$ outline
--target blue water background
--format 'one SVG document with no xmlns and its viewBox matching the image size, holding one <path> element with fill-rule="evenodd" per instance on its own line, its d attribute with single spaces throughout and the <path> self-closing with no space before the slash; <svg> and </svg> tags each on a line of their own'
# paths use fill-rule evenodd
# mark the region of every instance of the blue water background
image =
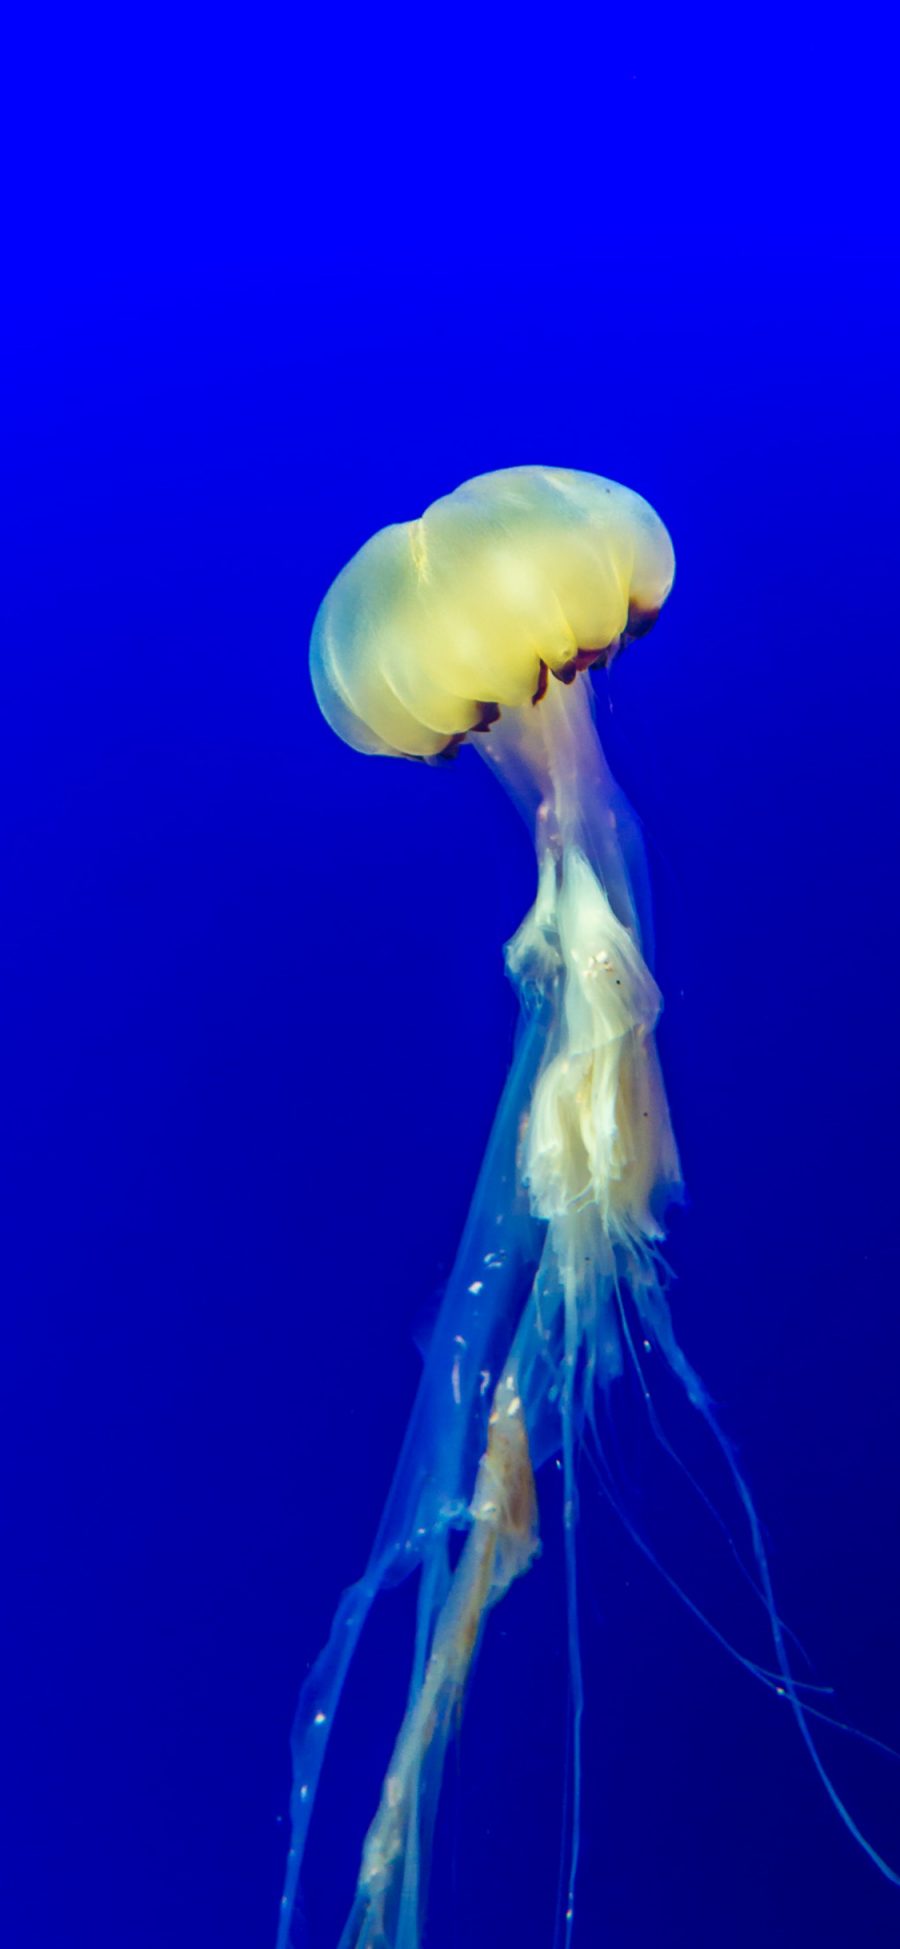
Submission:
<svg viewBox="0 0 900 1949">
<path fill-rule="evenodd" d="M 583 467 L 628 482 L 656 504 L 674 535 L 679 573 L 667 614 L 598 696 L 611 762 L 644 821 L 656 896 L 663 1057 L 690 1195 L 670 1238 L 677 1328 L 735 1438 L 769 1536 L 778 1600 L 845 1717 L 900 1745 L 897 1187 L 898 429 L 893 49 L 866 5 L 840 27 L 766 6 L 736 20 L 393 11 L 361 21 L 335 9 L 307 30 L 283 13 L 86 20 L 46 35 L 13 154 L 7 378 L 13 460 L 3 677 L 6 1027 L 2 1401 L 5 1743 L 0 1934 L 7 1949 L 270 1949 L 286 1841 L 288 1732 L 298 1685 L 374 1532 L 418 1375 L 414 1333 L 451 1260 L 513 1040 L 500 948 L 532 898 L 533 866 L 524 829 L 471 752 L 443 770 L 356 758 L 319 721 L 305 675 L 308 629 L 324 587 L 366 536 L 483 469 L 529 461 Z M 895 1944 L 900 1904 L 834 1820 L 785 1711 L 728 1660 L 629 1545 L 584 1478 L 582 1566 L 586 1784 L 580 1949 Z M 430 1945 L 550 1947 L 559 1855 L 565 1688 L 556 1489 L 545 1484 L 546 1555 L 493 1619 L 448 1777 Z M 411 1612 L 404 1592 L 386 1605 L 351 1693 L 311 1862 L 309 1913 L 329 1949 L 403 1699 Z M 648 1462 L 634 1497 L 675 1575 L 760 1657 L 761 1621 L 735 1591 L 727 1545 Z M 900 1863 L 899 1770 L 858 1746 L 827 1740 L 827 1759 L 867 1833 Z M 693 1465 L 733 1518 L 722 1472 L 670 1404 Z"/>
</svg>

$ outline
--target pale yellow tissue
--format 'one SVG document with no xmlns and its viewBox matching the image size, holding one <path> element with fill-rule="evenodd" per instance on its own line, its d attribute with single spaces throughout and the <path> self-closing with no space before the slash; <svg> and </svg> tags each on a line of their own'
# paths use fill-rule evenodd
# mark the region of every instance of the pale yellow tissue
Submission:
<svg viewBox="0 0 900 1949">
<path fill-rule="evenodd" d="M 322 712 L 341 737 L 361 750 L 430 756 L 481 722 L 485 705 L 508 709 L 529 703 L 539 689 L 542 663 L 556 674 L 570 668 L 578 650 L 597 651 L 616 643 L 626 626 L 631 603 L 650 616 L 663 604 L 674 575 L 674 557 L 667 532 L 649 505 L 633 492 L 592 474 L 525 466 L 479 477 L 434 503 L 419 520 L 383 529 L 360 549 L 329 589 L 316 619 L 310 651 L 313 681 Z"/>
</svg>

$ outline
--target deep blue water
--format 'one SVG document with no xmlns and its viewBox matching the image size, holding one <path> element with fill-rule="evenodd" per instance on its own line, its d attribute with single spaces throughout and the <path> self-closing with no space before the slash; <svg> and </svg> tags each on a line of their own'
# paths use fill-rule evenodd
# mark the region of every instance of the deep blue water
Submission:
<svg viewBox="0 0 900 1949">
<path fill-rule="evenodd" d="M 294 1698 L 342 1587 L 363 1565 L 418 1378 L 414 1328 L 449 1266 L 512 1045 L 513 1009 L 499 951 L 532 898 L 532 856 L 514 814 L 471 752 L 443 770 L 356 758 L 319 721 L 305 672 L 308 629 L 324 587 L 368 534 L 484 469 L 530 461 L 595 469 L 641 490 L 674 535 L 679 574 L 665 617 L 598 693 L 607 752 L 645 824 L 656 898 L 663 1055 L 690 1196 L 671 1233 L 677 1327 L 736 1441 L 768 1533 L 779 1603 L 843 1717 L 900 1746 L 897 1187 L 898 421 L 893 51 L 866 4 L 835 32 L 811 13 L 632 21 L 450 12 L 326 16 L 308 34 L 280 12 L 79 22 L 40 46 L 14 152 L 7 416 L 13 455 L 3 679 L 6 1030 L 2 1401 L 5 1731 L 0 1939 L 18 1949 L 270 1949 L 281 1882 Z M 583 1479 L 582 1601 L 588 1700 L 578 1949 L 705 1949 L 896 1943 L 900 1903 L 837 1824 L 784 1710 L 719 1651 L 619 1531 Z M 448 1780 L 430 1945 L 551 1947 L 558 1862 L 564 1724 L 561 1571 L 550 1483 L 544 1558 L 491 1621 Z M 408 1592 L 385 1606 L 351 1691 L 310 1869 L 309 1909 L 330 1949 L 407 1678 Z M 735 1587 L 726 1543 L 638 1453 L 635 1497 L 671 1570 L 727 1631 L 765 1657 L 762 1622 Z M 830 1736 L 822 1749 L 864 1831 L 900 1865 L 900 1766 Z M 672 1407 L 691 1464 L 732 1516 L 714 1458 Z"/>
</svg>

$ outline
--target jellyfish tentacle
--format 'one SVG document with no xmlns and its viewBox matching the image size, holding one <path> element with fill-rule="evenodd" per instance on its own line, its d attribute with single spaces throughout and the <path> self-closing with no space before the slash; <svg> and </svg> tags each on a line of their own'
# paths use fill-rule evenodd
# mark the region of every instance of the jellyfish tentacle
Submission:
<svg viewBox="0 0 900 1949">
<path fill-rule="evenodd" d="M 738 1648 L 700 1607 L 666 1567 L 621 1501 L 598 1455 L 587 1449 L 587 1459 L 597 1482 L 600 1492 L 633 1543 L 688 1611 L 731 1658 L 769 1691 L 783 1698 L 788 1697 L 782 1672 L 764 1666 Z M 849 1736 L 900 1764 L 900 1752 L 885 1741 L 846 1721 L 841 1720 L 812 1701 L 813 1697 L 833 1697 L 834 1688 L 830 1685 L 794 1678 L 795 1689 L 801 1694 L 804 1713 L 834 1731 Z"/>
<path fill-rule="evenodd" d="M 753 1574 L 724 1516 L 670 1441 L 661 1420 L 648 1384 L 629 1322 L 621 1287 L 617 1291 L 617 1313 L 621 1335 L 632 1365 L 636 1381 L 652 1432 L 661 1449 L 678 1470 L 722 1534 L 739 1573 L 763 1609 L 767 1609 L 765 1595 L 758 1580 Z M 786 1639 L 790 1641 L 808 1666 L 813 1665 L 809 1654 L 794 1630 L 782 1618 L 781 1623 Z M 653 1264 L 663 1273 L 667 1272 L 664 1261 L 657 1253 Z M 813 1689 L 829 1690 L 828 1686 Z"/>
<path fill-rule="evenodd" d="M 754 1500 L 732 1443 L 722 1427 L 705 1386 L 681 1348 L 674 1331 L 667 1299 L 656 1281 L 648 1280 L 633 1291 L 640 1316 L 695 1410 L 700 1414 L 724 1459 L 744 1513 L 775 1654 L 777 1668 L 799 1732 L 817 1774 L 836 1813 L 851 1836 L 882 1875 L 893 1885 L 900 1887 L 900 1874 L 885 1858 L 861 1830 L 838 1791 L 820 1755 L 809 1724 L 809 1717 L 827 1717 L 806 1706 L 788 1656 L 785 1631 L 776 1604 L 767 1549 Z"/>
<path fill-rule="evenodd" d="M 576 1414 L 575 1389 L 580 1336 L 577 1292 L 571 1266 L 565 1282 L 565 1344 L 562 1412 L 564 1488 L 564 1539 L 570 1728 L 569 1741 L 570 1846 L 564 1910 L 564 1941 L 567 1949 L 571 1945 L 575 1911 L 575 1896 L 581 1833 L 582 1770 L 582 1728 L 584 1708 L 584 1689 L 578 1609 L 577 1545 L 577 1489 L 575 1467 Z"/>
</svg>

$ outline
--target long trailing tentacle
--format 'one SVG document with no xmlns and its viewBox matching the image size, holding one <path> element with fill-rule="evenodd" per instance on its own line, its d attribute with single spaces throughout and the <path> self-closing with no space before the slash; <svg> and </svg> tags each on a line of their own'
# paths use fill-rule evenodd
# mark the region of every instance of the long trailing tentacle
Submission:
<svg viewBox="0 0 900 1949">
<path fill-rule="evenodd" d="M 565 1292 L 565 1345 L 561 1403 L 564 1481 L 564 1539 L 570 1727 L 569 1734 L 570 1804 L 570 1833 L 568 1869 L 564 1911 L 564 1949 L 570 1949 L 574 1925 L 576 1888 L 581 1834 L 582 1760 L 582 1727 L 584 1707 L 584 1690 L 578 1608 L 577 1549 L 577 1490 L 575 1464 L 576 1416 L 576 1380 L 579 1351 L 578 1300 L 573 1279 L 568 1279 Z"/>
<path fill-rule="evenodd" d="M 755 1504 L 733 1446 L 719 1422 L 704 1385 L 682 1351 L 674 1333 L 668 1302 L 654 1279 L 634 1292 L 639 1314 L 684 1389 L 688 1399 L 705 1423 L 725 1461 L 745 1517 L 765 1603 L 778 1670 L 798 1729 L 829 1800 L 844 1826 L 872 1863 L 891 1884 L 900 1887 L 900 1874 L 874 1846 L 857 1824 L 833 1782 L 820 1755 L 808 1719 L 813 1715 L 802 1697 L 789 1660 L 784 1630 L 776 1604 L 767 1552 Z"/>
<path fill-rule="evenodd" d="M 634 1371 L 636 1381 L 655 1440 L 680 1473 L 723 1535 L 740 1574 L 762 1606 L 767 1610 L 765 1594 L 749 1567 L 722 1513 L 671 1443 L 662 1425 L 644 1370 L 627 1315 L 621 1281 L 616 1281 L 616 1306 L 620 1332 Z M 809 1655 L 793 1630 L 782 1619 L 782 1629 L 807 1664 L 811 1663 Z M 659 1253 L 654 1256 L 654 1264 L 667 1270 Z M 650 1342 L 644 1342 L 648 1351 Z"/>
<path fill-rule="evenodd" d="M 633 1543 L 672 1592 L 716 1643 L 747 1673 L 775 1695 L 788 1698 L 782 1672 L 766 1667 L 739 1649 L 701 1608 L 671 1573 L 628 1512 L 599 1456 L 587 1445 L 584 1452 L 600 1493 Z M 811 1700 L 833 1696 L 833 1686 L 795 1678 L 795 1689 L 803 1695 L 803 1711 L 833 1731 L 846 1735 L 900 1764 L 900 1751 L 861 1728 L 842 1720 Z"/>
</svg>

